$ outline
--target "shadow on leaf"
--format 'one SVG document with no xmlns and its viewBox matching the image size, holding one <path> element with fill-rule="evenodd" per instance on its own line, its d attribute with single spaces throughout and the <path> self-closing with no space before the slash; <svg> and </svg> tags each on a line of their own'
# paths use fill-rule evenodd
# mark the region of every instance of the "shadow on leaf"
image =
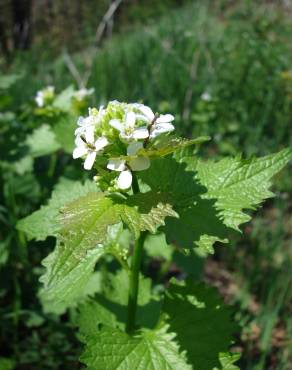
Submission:
<svg viewBox="0 0 292 370">
<path fill-rule="evenodd" d="M 215 368 L 221 368 L 219 360 L 219 354 L 228 350 L 232 340 L 232 334 L 236 331 L 237 327 L 231 320 L 231 316 L 232 312 L 230 308 L 225 306 L 215 290 L 212 288 L 207 288 L 202 284 L 195 285 L 190 281 L 185 285 L 181 285 L 171 284 L 170 288 L 166 294 L 162 309 L 163 314 L 166 316 L 166 321 L 169 326 L 169 331 L 176 333 L 176 339 L 182 351 L 186 351 L 188 362 L 192 364 L 194 368 L 202 370 L 209 370 Z"/>
<path fill-rule="evenodd" d="M 195 246 L 200 248 L 206 252 L 213 253 L 213 244 L 217 241 L 226 243 L 228 235 L 233 231 L 225 225 L 219 216 L 215 206 L 216 200 L 203 199 L 207 189 L 199 183 L 195 169 L 196 161 L 194 158 L 194 165 L 186 165 L 186 163 L 177 161 L 172 156 L 168 158 L 153 160 L 150 168 L 139 175 L 143 182 L 147 184 L 154 191 L 163 192 L 169 194 L 174 210 L 179 214 L 179 218 L 166 217 L 166 224 L 163 230 L 166 235 L 167 242 L 172 243 L 182 248 L 192 248 Z"/>
<path fill-rule="evenodd" d="M 137 325 L 146 328 L 154 328 L 157 323 L 161 306 L 161 302 L 154 300 L 150 300 L 147 304 L 143 305 L 139 305 L 137 311 Z M 127 314 L 127 306 L 114 302 L 104 297 L 103 295 L 97 294 L 94 299 L 97 303 L 101 305 L 103 308 L 107 310 L 116 317 L 116 321 L 120 324 L 117 326 L 121 326 L 121 324 L 126 322 Z M 101 324 L 109 324 L 106 322 L 101 322 Z"/>
</svg>

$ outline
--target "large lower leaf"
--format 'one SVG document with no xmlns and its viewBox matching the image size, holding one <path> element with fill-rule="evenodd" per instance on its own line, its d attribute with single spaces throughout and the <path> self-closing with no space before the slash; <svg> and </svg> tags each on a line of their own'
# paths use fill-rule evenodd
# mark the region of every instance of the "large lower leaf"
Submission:
<svg viewBox="0 0 292 370">
<path fill-rule="evenodd" d="M 162 309 L 162 315 L 169 326 L 170 332 L 176 333 L 176 340 L 182 350 L 186 352 L 186 356 L 188 363 L 192 364 L 193 369 L 208 370 L 215 368 L 222 369 L 222 360 L 228 355 L 222 356 L 228 350 L 232 341 L 232 336 L 237 327 L 231 318 L 232 312 L 230 308 L 224 305 L 222 300 L 214 289 L 205 287 L 202 283 L 195 285 L 189 281 L 186 285 L 182 285 L 172 284 L 167 292 Z"/>
<path fill-rule="evenodd" d="M 183 354 L 179 352 L 177 344 L 172 340 L 175 335 L 167 332 L 167 326 L 153 331 L 145 330 L 139 335 L 131 336 L 117 329 L 109 328 L 105 328 L 87 338 L 85 351 L 80 360 L 87 365 L 89 370 L 127 370 L 131 369 L 140 370 L 179 370 L 191 370 L 192 368 L 186 362 Z"/>
<path fill-rule="evenodd" d="M 115 275 L 109 272 L 105 273 L 102 279 L 101 290 L 96 294 L 94 298 L 90 299 L 78 306 L 79 312 L 77 323 L 82 337 L 87 336 L 96 332 L 100 324 L 117 328 L 124 329 L 127 316 L 127 308 L 129 288 L 129 274 L 124 270 L 119 270 Z M 153 295 L 151 288 L 151 280 L 140 275 L 139 286 L 137 318 L 136 320 L 137 326 L 141 326 L 145 328 L 154 328 L 157 322 L 161 305 L 156 296 Z"/>
<path fill-rule="evenodd" d="M 239 370 L 234 364 L 240 356 L 228 353 L 229 348 L 232 342 L 232 336 L 237 328 L 232 319 L 232 312 L 230 308 L 225 306 L 215 290 L 206 287 L 202 284 L 194 284 L 190 281 L 185 284 L 172 282 L 169 289 L 165 294 L 165 298 L 159 314 L 159 310 L 153 311 L 149 300 L 142 305 L 137 315 L 141 317 L 142 308 L 144 317 L 151 313 L 154 322 L 158 323 L 152 330 L 146 329 L 143 323 L 141 330 L 130 336 L 123 332 L 124 326 L 120 324 L 117 304 L 125 301 L 121 295 L 116 297 L 116 305 L 109 303 L 98 296 L 81 306 L 79 316 L 79 323 L 82 336 L 80 337 L 86 346 L 85 351 L 81 359 L 91 369 L 169 369 L 173 368 L 183 370 L 193 369 L 208 370 Z M 110 279 L 114 286 L 120 283 L 120 289 L 124 290 L 125 286 L 122 282 L 121 275 L 119 274 Z"/>
</svg>

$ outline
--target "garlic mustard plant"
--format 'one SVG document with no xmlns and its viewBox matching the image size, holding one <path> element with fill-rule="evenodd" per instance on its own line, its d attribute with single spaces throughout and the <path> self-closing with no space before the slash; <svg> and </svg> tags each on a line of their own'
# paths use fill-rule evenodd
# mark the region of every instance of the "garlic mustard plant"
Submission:
<svg viewBox="0 0 292 370">
<path fill-rule="evenodd" d="M 84 169 L 93 171 L 93 180 L 82 182 L 64 179 L 57 185 L 48 204 L 19 222 L 18 229 L 39 241 L 49 236 L 56 238 L 56 248 L 43 262 L 46 271 L 41 278 L 42 287 L 39 296 L 45 311 L 61 315 L 69 309 L 79 328 L 78 338 L 83 342 L 83 353 L 80 360 L 90 370 L 122 370 L 135 369 L 188 370 L 192 369 L 213 370 L 239 369 L 234 363 L 241 357 L 229 349 L 234 342 L 233 335 L 238 329 L 232 310 L 226 306 L 215 290 L 191 279 L 174 279 L 158 284 L 143 275 L 147 269 L 145 263 L 150 257 L 149 246 L 153 245 L 170 262 L 174 251 L 183 253 L 186 259 L 201 258 L 214 252 L 214 245 L 228 243 L 231 233 L 240 231 L 240 225 L 252 218 L 245 210 L 253 210 L 264 200 L 274 195 L 270 190 L 271 180 L 292 158 L 292 147 L 261 158 L 243 159 L 239 156 L 217 160 L 199 158 L 199 146 L 210 138 L 183 139 L 175 135 L 174 115 L 154 113 L 152 109 L 142 104 L 113 101 L 98 109 L 90 107 L 87 117 L 79 118 L 75 132 L 75 147 L 72 158 L 82 158 Z M 207 95 L 201 99 L 209 100 Z"/>
</svg>

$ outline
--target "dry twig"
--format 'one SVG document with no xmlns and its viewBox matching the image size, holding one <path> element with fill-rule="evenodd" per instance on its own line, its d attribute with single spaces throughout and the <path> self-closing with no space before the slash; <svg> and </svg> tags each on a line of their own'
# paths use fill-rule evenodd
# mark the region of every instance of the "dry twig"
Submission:
<svg viewBox="0 0 292 370">
<path fill-rule="evenodd" d="M 100 43 L 103 37 L 106 28 L 109 24 L 110 25 L 112 30 L 113 26 L 113 17 L 118 8 L 122 2 L 122 0 L 114 0 L 111 4 L 106 12 L 103 17 L 102 20 L 99 25 L 96 32 L 96 45 L 98 46 Z"/>
</svg>

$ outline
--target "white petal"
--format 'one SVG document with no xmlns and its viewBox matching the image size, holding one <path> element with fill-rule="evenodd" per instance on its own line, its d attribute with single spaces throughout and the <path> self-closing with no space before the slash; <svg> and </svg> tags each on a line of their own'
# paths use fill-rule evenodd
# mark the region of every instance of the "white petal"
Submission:
<svg viewBox="0 0 292 370">
<path fill-rule="evenodd" d="M 201 95 L 201 99 L 205 101 L 209 101 L 213 98 L 211 96 L 208 92 L 205 92 Z"/>
<path fill-rule="evenodd" d="M 102 106 L 100 106 L 98 113 L 98 118 L 101 119 L 105 113 L 106 109 L 105 111 L 103 104 Z"/>
<path fill-rule="evenodd" d="M 159 135 L 164 133 L 173 131 L 175 129 L 173 125 L 169 123 L 163 123 L 161 124 L 157 124 L 153 130 L 150 135 L 150 138 L 154 138 L 158 136 Z"/>
<path fill-rule="evenodd" d="M 75 130 L 74 134 L 77 135 L 81 135 L 85 130 L 83 127 L 79 127 Z"/>
<path fill-rule="evenodd" d="M 73 152 L 73 157 L 74 159 L 79 158 L 85 155 L 88 151 L 86 147 L 78 146 L 80 147 L 75 148 Z"/>
<path fill-rule="evenodd" d="M 172 125 L 174 124 L 168 123 L 159 123 L 161 124 L 156 124 L 155 127 L 157 129 L 164 132 L 169 132 L 174 130 L 176 128 Z"/>
<path fill-rule="evenodd" d="M 165 123 L 172 122 L 174 120 L 174 116 L 170 114 L 165 114 L 167 115 L 161 115 L 157 118 L 156 122 L 159 123 Z"/>
<path fill-rule="evenodd" d="M 123 132 L 121 132 L 120 135 L 119 135 L 122 141 L 127 142 L 131 141 L 133 139 L 133 135 L 131 134 L 126 134 Z"/>
<path fill-rule="evenodd" d="M 126 115 L 125 119 L 126 123 L 126 126 L 129 127 L 134 127 L 135 125 L 136 120 L 136 116 L 134 112 L 127 112 Z"/>
<path fill-rule="evenodd" d="M 136 120 L 141 120 L 147 123 L 151 123 L 152 119 L 147 118 L 145 115 L 141 114 L 136 114 Z"/>
<path fill-rule="evenodd" d="M 125 160 L 115 159 L 110 159 L 107 165 L 107 168 L 111 170 L 118 171 L 120 172 L 125 170 Z"/>
<path fill-rule="evenodd" d="M 121 189 L 127 189 L 131 186 L 132 182 L 132 175 L 130 170 L 124 170 L 126 171 L 122 171 L 118 178 L 117 183 L 118 187 Z"/>
<path fill-rule="evenodd" d="M 153 112 L 150 107 L 143 105 L 142 104 L 139 108 L 140 111 L 147 117 L 149 121 L 152 121 L 153 120 L 155 116 Z"/>
<path fill-rule="evenodd" d="M 141 105 L 142 106 L 144 105 L 140 103 L 131 103 L 131 106 L 134 108 L 140 109 Z"/>
<path fill-rule="evenodd" d="M 83 118 L 82 125 L 82 126 L 86 127 L 94 124 L 94 116 L 89 116 L 85 118 Z"/>
<path fill-rule="evenodd" d="M 38 93 L 35 99 L 36 102 L 39 107 L 43 107 L 44 103 L 43 95 L 39 94 Z"/>
<path fill-rule="evenodd" d="M 120 132 L 123 132 L 124 131 L 124 127 L 121 122 L 122 121 L 120 121 L 116 119 L 113 119 L 109 121 L 109 125 L 116 129 Z"/>
<path fill-rule="evenodd" d="M 78 118 L 77 125 L 82 126 L 84 122 L 84 117 L 81 116 Z"/>
<path fill-rule="evenodd" d="M 99 137 L 95 142 L 95 147 L 97 151 L 99 151 L 103 149 L 103 148 L 109 144 L 108 139 L 105 137 Z"/>
<path fill-rule="evenodd" d="M 140 156 L 142 157 L 140 157 L 136 158 L 130 161 L 129 164 L 132 170 L 135 171 L 142 171 L 148 169 L 150 166 L 150 162 L 149 158 Z"/>
<path fill-rule="evenodd" d="M 91 169 L 94 163 L 96 156 L 97 153 L 94 151 L 90 151 L 88 154 L 84 163 L 84 169 L 89 170 Z"/>
<path fill-rule="evenodd" d="M 82 139 L 81 139 L 80 135 L 77 135 L 75 139 L 75 145 L 79 147 L 79 146 L 84 147 L 86 147 L 86 145 Z"/>
<path fill-rule="evenodd" d="M 94 143 L 94 126 L 90 125 L 92 126 L 88 126 L 85 131 L 85 136 L 86 142 L 90 143 Z"/>
<path fill-rule="evenodd" d="M 89 121 L 88 118 L 92 118 L 93 117 L 89 117 L 85 118 L 81 117 L 82 119 L 82 123 L 78 122 L 76 123 L 81 127 L 77 127 L 77 129 L 75 131 L 75 135 L 85 132 L 89 127 L 93 127 L 94 122 L 90 119 Z"/>
<path fill-rule="evenodd" d="M 138 128 L 134 130 L 132 135 L 134 139 L 144 139 L 148 137 L 149 135 L 148 129 L 145 127 L 142 127 Z"/>
<path fill-rule="evenodd" d="M 143 148 L 143 143 L 141 142 L 133 142 L 129 144 L 127 148 L 127 155 L 135 155 L 139 150 Z"/>
</svg>

